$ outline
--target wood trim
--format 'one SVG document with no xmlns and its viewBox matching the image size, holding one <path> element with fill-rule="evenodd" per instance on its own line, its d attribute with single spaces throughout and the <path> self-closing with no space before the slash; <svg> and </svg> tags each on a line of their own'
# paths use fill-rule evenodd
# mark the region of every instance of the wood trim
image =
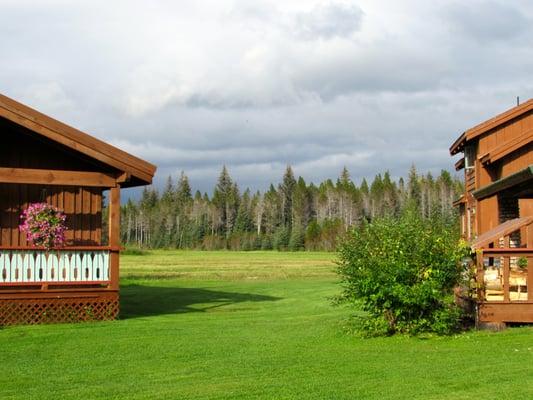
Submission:
<svg viewBox="0 0 533 400">
<path fill-rule="evenodd" d="M 120 247 L 120 186 L 110 188 L 109 199 L 109 245 L 112 247 Z M 119 289 L 119 252 L 112 252 L 109 257 L 110 261 L 110 272 L 111 288 L 117 290 Z"/>
<path fill-rule="evenodd" d="M 503 299 L 507 304 L 510 300 L 510 287 L 509 283 L 510 273 L 510 257 L 504 257 L 503 262 Z M 504 248 L 510 248 L 510 238 L 507 234 L 504 238 Z"/>
<path fill-rule="evenodd" d="M 484 164 L 489 164 L 497 161 L 532 142 L 533 142 L 533 129 L 531 129 L 516 138 L 512 140 L 502 144 L 480 158 L 481 162 Z"/>
<path fill-rule="evenodd" d="M 533 109 L 533 99 L 531 99 L 498 115 L 477 125 L 474 127 L 469 129 L 465 132 L 467 141 L 475 138 L 482 134 L 507 122 Z"/>
<path fill-rule="evenodd" d="M 70 246 L 68 247 L 63 247 L 55 249 L 50 250 L 50 252 L 63 251 L 105 251 L 118 252 L 124 249 L 119 246 Z M 24 246 L 0 246 L 0 250 L 10 250 L 15 251 L 19 250 L 24 251 L 45 251 L 46 249 L 42 247 Z"/>
<path fill-rule="evenodd" d="M 30 299 L 53 298 L 74 298 L 78 297 L 91 298 L 96 298 L 102 295 L 113 293 L 118 293 L 117 291 L 106 287 L 96 288 L 82 288 L 78 287 L 70 288 L 65 287 L 60 289 L 49 289 L 45 291 L 28 289 L 28 290 L 19 289 L 11 290 L 8 289 L 0 290 L 0 300 L 17 299 Z"/>
<path fill-rule="evenodd" d="M 97 172 L 71 171 L 53 170 L 18 168 L 0 168 L 0 183 L 31 184 L 55 185 L 68 186 L 99 187 L 110 188 L 116 186 L 116 181 L 112 176 Z"/>
<path fill-rule="evenodd" d="M 41 287 L 45 285 L 48 286 L 76 286 L 99 285 L 103 288 L 108 287 L 111 281 L 106 280 L 104 281 L 65 281 L 61 282 L 51 281 L 27 282 L 7 282 L 0 283 L 0 287 L 21 287 L 28 286 L 37 287 Z"/>
</svg>

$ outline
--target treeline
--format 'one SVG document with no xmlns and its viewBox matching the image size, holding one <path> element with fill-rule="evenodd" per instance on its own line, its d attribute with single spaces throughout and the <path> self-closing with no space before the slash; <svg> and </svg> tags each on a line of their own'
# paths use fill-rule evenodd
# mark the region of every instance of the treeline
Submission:
<svg viewBox="0 0 533 400">
<path fill-rule="evenodd" d="M 231 177 L 226 167 L 223 167 L 212 195 L 197 191 L 193 194 L 187 176 L 183 173 L 174 181 L 170 176 L 161 194 L 154 188 L 145 188 L 139 201 L 130 200 L 122 208 L 122 242 L 127 245 L 151 248 L 160 248 L 254 250 L 334 250 L 339 236 L 344 234 L 353 226 L 360 224 L 363 219 L 371 220 L 377 217 L 388 215 L 398 215 L 408 204 L 415 204 L 423 218 L 456 218 L 452 205 L 453 200 L 462 190 L 462 183 L 444 170 L 436 179 L 431 174 L 419 175 L 413 165 L 406 181 L 402 178 L 396 182 L 391 179 L 389 172 L 377 175 L 369 185 L 364 178 L 358 187 L 351 179 L 348 171 L 345 167 L 336 182 L 329 179 L 317 185 L 307 184 L 303 178 L 294 176 L 292 168 L 288 166 L 281 182 L 277 187 L 271 184 L 266 192 L 252 192 L 247 189 L 242 192 Z"/>
</svg>

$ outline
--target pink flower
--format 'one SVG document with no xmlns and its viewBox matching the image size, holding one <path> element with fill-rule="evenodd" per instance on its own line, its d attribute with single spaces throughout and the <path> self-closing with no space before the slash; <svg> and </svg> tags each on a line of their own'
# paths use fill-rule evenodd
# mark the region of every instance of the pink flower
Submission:
<svg viewBox="0 0 533 400">
<path fill-rule="evenodd" d="M 23 223 L 19 225 L 19 230 L 25 233 L 27 240 L 35 246 L 41 246 L 49 250 L 56 247 L 62 247 L 65 243 L 65 232 L 67 228 L 65 227 L 66 215 L 61 211 L 55 207 L 46 203 L 34 203 L 29 205 L 27 209 L 23 211 L 20 217 Z"/>
</svg>

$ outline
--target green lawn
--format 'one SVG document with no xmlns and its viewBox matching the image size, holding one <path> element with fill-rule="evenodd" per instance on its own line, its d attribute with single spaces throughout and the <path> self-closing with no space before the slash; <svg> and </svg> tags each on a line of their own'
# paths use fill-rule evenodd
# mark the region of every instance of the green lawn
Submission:
<svg viewBox="0 0 533 400">
<path fill-rule="evenodd" d="M 472 332 L 454 337 L 422 339 L 403 337 L 372 339 L 359 339 L 343 333 L 342 324 L 350 310 L 331 306 L 330 298 L 338 292 L 332 254 L 325 253 L 227 252 L 160 252 L 142 256 L 123 256 L 122 319 L 114 322 L 5 328 L 0 331 L 0 399 L 375 399 L 533 399 L 533 328 L 517 328 L 498 333 Z"/>
</svg>

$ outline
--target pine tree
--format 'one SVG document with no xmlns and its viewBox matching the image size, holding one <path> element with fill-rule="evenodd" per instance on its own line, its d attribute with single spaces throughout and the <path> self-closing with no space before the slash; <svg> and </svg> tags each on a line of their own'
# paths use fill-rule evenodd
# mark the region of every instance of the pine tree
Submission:
<svg viewBox="0 0 533 400">
<path fill-rule="evenodd" d="M 411 205 L 420 211 L 421 201 L 421 191 L 419 179 L 416 169 L 415 165 L 413 164 L 409 172 L 407 187 L 408 198 Z"/>
<path fill-rule="evenodd" d="M 292 207 L 293 195 L 296 183 L 292 169 L 290 165 L 288 165 L 285 172 L 283 177 L 283 181 L 279 188 L 281 200 L 282 224 L 290 228 L 292 224 Z"/>
<path fill-rule="evenodd" d="M 216 215 L 213 213 L 216 228 L 214 229 L 220 228 L 223 235 L 227 238 L 231 234 L 237 212 L 239 196 L 238 191 L 238 187 L 233 182 L 225 165 L 224 165 L 215 188 L 213 196 L 213 204 L 216 209 Z"/>
</svg>

